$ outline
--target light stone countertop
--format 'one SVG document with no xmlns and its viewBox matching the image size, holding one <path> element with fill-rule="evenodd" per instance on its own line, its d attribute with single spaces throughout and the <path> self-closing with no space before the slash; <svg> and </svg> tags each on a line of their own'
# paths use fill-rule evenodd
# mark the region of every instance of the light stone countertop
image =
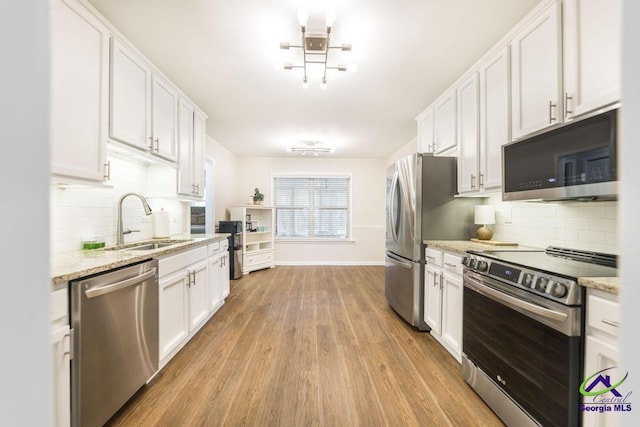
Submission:
<svg viewBox="0 0 640 427">
<path fill-rule="evenodd" d="M 428 247 L 456 253 L 463 255 L 470 250 L 475 250 L 479 251 L 486 250 L 518 250 L 523 251 L 544 250 L 540 248 L 524 246 L 498 246 L 487 244 L 478 243 L 470 241 L 448 240 L 425 240 L 423 243 Z M 593 288 L 613 294 L 619 294 L 620 285 L 618 277 L 578 277 L 578 285 L 588 288 Z"/>
<path fill-rule="evenodd" d="M 217 234 L 191 234 L 171 236 L 170 240 L 189 240 L 167 247 L 158 249 L 133 251 L 104 249 L 82 250 L 51 254 L 50 265 L 51 284 L 55 286 L 68 281 L 102 272 L 141 261 L 179 252 L 188 249 L 227 239 L 230 234 L 224 233 Z M 170 239 L 155 239 L 144 241 L 150 243 L 166 241 Z M 126 244 L 123 248 L 131 247 L 133 244 Z"/>
</svg>

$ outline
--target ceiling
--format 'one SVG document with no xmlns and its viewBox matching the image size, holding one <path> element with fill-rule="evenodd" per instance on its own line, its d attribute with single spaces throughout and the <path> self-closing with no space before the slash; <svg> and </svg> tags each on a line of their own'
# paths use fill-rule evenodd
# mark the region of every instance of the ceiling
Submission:
<svg viewBox="0 0 640 427">
<path fill-rule="evenodd" d="M 520 20 L 540 0 L 327 0 L 321 1 L 279 0 L 88 0 L 208 115 L 207 134 L 238 156 L 300 156 L 284 150 L 288 146 L 302 140 L 319 140 L 335 147 L 332 157 L 385 158 L 417 136 L 415 117 Z M 301 44 L 296 11 L 305 7 L 309 12 L 308 32 L 323 31 L 324 13 L 328 8 L 336 13 L 330 44 L 352 43 L 354 49 L 349 53 L 331 51 L 328 65 L 356 64 L 359 71 L 329 73 L 327 89 L 321 89 L 319 78 L 310 77 L 309 88 L 303 89 L 301 70 L 287 71 L 273 67 L 276 62 L 302 63 L 300 50 L 279 50 L 280 41 Z"/>
</svg>

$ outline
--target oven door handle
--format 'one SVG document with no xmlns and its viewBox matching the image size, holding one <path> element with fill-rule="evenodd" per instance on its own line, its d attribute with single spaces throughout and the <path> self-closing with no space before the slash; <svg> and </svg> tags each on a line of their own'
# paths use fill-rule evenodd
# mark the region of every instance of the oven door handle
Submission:
<svg viewBox="0 0 640 427">
<path fill-rule="evenodd" d="M 508 305 L 514 306 L 546 318 L 562 322 L 566 320 L 568 316 L 567 314 L 558 312 L 520 299 L 494 289 L 481 283 L 481 282 L 474 278 L 465 275 L 464 280 L 464 285 L 473 290 L 481 294 L 486 294 L 491 296 L 495 299 L 500 301 Z"/>
</svg>

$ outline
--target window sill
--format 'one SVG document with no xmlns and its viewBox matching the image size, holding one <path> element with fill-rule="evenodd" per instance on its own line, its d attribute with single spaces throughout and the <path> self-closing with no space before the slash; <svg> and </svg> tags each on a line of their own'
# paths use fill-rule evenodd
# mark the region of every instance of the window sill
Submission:
<svg viewBox="0 0 640 427">
<path fill-rule="evenodd" d="M 336 244 L 336 243 L 349 244 L 355 243 L 355 240 L 351 239 L 327 238 L 275 238 L 275 243 L 285 243 L 287 244 L 291 243 L 295 244 L 299 243 L 306 244 L 319 244 L 323 243 Z"/>
</svg>

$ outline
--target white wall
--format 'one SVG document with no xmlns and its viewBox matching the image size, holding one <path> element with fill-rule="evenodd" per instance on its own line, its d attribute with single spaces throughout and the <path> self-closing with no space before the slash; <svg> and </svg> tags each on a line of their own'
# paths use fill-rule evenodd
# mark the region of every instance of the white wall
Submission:
<svg viewBox="0 0 640 427">
<path fill-rule="evenodd" d="M 236 180 L 236 193 L 233 203 L 248 204 L 256 186 L 265 194 L 265 203 L 271 205 L 272 199 L 271 178 L 272 174 L 352 174 L 353 227 L 353 243 L 328 243 L 276 242 L 275 255 L 277 264 L 383 264 L 385 244 L 384 240 L 385 184 L 386 169 L 384 159 L 346 159 L 294 157 L 290 158 L 238 158 Z"/>
<path fill-rule="evenodd" d="M 640 158 L 640 120 L 640 79 L 638 78 L 640 69 L 640 50 L 637 43 L 640 38 L 640 28 L 637 21 L 640 16 L 640 2 L 633 0 L 623 0 L 623 101 L 624 105 L 621 112 L 621 141 L 619 155 L 621 190 L 620 215 L 621 261 L 621 276 L 622 288 L 620 298 L 622 305 L 622 356 L 621 365 L 624 370 L 629 372 L 629 380 L 624 384 L 625 390 L 634 391 L 633 402 L 638 406 L 638 397 L 637 393 L 640 388 L 640 347 L 637 342 L 638 338 L 637 326 L 640 322 L 640 311 L 638 307 L 640 300 L 640 288 L 638 278 L 638 246 L 640 239 L 640 223 L 637 218 L 640 207 L 638 187 L 640 180 L 640 168 L 637 163 Z M 636 406 L 634 410 L 624 415 L 624 426 L 640 426 L 640 412 Z"/>
<path fill-rule="evenodd" d="M 110 156 L 111 168 L 111 180 L 108 184 L 114 188 L 97 188 L 93 187 L 75 188 L 61 188 L 52 184 L 50 191 L 50 226 L 51 230 L 50 241 L 50 253 L 56 253 L 81 249 L 81 242 L 84 237 L 96 235 L 105 236 L 107 246 L 116 244 L 117 209 L 119 199 L 124 193 L 133 192 L 143 195 L 148 201 L 153 211 L 165 210 L 170 213 L 170 234 L 180 234 L 188 231 L 189 218 L 188 203 L 178 201 L 175 196 L 169 197 L 155 190 L 161 183 L 172 190 L 176 188 L 176 170 L 168 167 L 148 167 L 142 164 L 128 161 L 118 157 Z M 153 238 L 153 221 L 151 216 L 146 216 L 140 200 L 136 197 L 127 197 L 123 204 L 123 223 L 125 228 L 141 231 L 125 235 L 125 243 Z"/>
<path fill-rule="evenodd" d="M 49 43 L 49 2 L 45 0 L 0 1 L 0 50 L 4 55 L 0 73 L 3 88 L 0 100 L 0 126 L 4 143 L 0 145 L 0 179 L 3 184 L 0 217 L 3 228 L 0 246 L 3 284 L 0 288 L 0 336 L 3 340 L 0 355 L 0 424 L 10 426 L 44 426 L 52 424 L 52 375 L 49 309 L 49 269 L 47 241 L 48 237 L 48 195 L 49 147 L 48 143 Z"/>
<path fill-rule="evenodd" d="M 390 165 L 401 159 L 410 155 L 418 152 L 417 145 L 417 138 L 413 139 L 406 144 L 398 149 L 392 155 L 388 157 L 386 161 L 386 165 Z"/>
<path fill-rule="evenodd" d="M 539 247 L 556 246 L 599 252 L 618 254 L 620 250 L 618 243 L 618 202 L 574 202 L 552 203 L 528 202 L 501 202 L 501 196 L 497 195 L 487 199 L 486 203 L 494 205 L 496 210 L 496 225 L 490 226 L 494 231 L 493 240 L 504 241 L 513 241 L 523 245 Z M 511 223 L 507 223 L 510 211 L 511 217 Z"/>
<path fill-rule="evenodd" d="M 237 156 L 210 137 L 207 136 L 205 155 L 209 158 L 214 160 L 214 173 L 215 201 L 214 224 L 217 224 L 221 220 L 229 220 L 228 206 L 236 202 L 237 197 L 236 184 L 236 171 L 238 160 Z"/>
</svg>

